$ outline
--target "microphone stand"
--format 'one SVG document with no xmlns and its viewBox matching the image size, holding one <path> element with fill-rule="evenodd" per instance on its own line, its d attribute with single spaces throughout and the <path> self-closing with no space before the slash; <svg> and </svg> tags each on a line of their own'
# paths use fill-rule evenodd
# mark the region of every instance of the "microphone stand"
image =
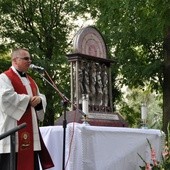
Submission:
<svg viewBox="0 0 170 170">
<path fill-rule="evenodd" d="M 36 68 L 36 70 L 39 74 L 43 80 L 44 80 L 56 90 L 61 98 L 62 98 L 62 103 L 64 112 L 63 125 L 63 157 L 62 166 L 62 170 L 65 170 L 65 152 L 66 136 L 67 121 L 66 116 L 66 111 L 68 104 L 68 103 L 72 104 L 66 96 L 59 91 L 59 90 L 51 79 L 46 70 L 37 70 Z M 75 104 L 73 104 L 74 108 L 80 112 L 81 112 L 84 117 L 85 121 L 86 119 L 86 114 L 81 110 L 77 109 L 77 108 Z M 43 74 L 43 73 L 47 73 L 45 74 L 49 77 L 50 81 L 45 78 Z"/>
<path fill-rule="evenodd" d="M 66 147 L 65 149 L 66 137 L 66 133 L 67 123 L 66 114 L 66 110 L 68 102 L 65 100 L 63 102 L 64 115 L 63 122 L 63 160 L 62 164 L 63 162 L 62 166 L 62 170 L 65 170 L 65 151 Z"/>
</svg>

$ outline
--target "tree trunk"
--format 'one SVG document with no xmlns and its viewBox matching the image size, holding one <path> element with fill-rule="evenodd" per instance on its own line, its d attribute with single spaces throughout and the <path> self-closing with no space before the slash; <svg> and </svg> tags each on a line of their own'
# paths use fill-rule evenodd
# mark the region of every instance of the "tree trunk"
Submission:
<svg viewBox="0 0 170 170">
<path fill-rule="evenodd" d="M 166 36 L 164 40 L 164 52 L 165 50 L 164 57 L 164 68 L 163 73 L 164 77 L 163 86 L 163 132 L 164 130 L 165 134 L 168 134 L 168 129 L 167 129 L 169 121 L 170 121 L 170 27 L 169 29 Z"/>
</svg>

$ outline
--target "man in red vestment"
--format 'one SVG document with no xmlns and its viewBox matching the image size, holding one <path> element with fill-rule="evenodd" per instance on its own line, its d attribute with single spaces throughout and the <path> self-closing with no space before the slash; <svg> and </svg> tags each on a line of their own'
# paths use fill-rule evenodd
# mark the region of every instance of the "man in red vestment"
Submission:
<svg viewBox="0 0 170 170">
<path fill-rule="evenodd" d="M 23 123 L 27 123 L 26 128 L 19 130 L 16 134 L 16 170 L 39 170 L 39 157 L 43 170 L 54 166 L 50 156 L 44 144 L 39 131 L 38 124 L 38 118 L 41 122 L 44 118 L 44 116 L 46 105 L 46 99 L 44 95 L 40 93 L 37 85 L 33 79 L 26 73 L 31 63 L 31 58 L 29 52 L 25 49 L 18 48 L 12 51 L 11 58 L 12 62 L 12 66 L 6 71 L 0 75 L 0 135 L 10 130 Z M 10 165 L 10 138 L 6 137 L 0 141 L 0 168 L 3 170 L 9 170 Z"/>
</svg>

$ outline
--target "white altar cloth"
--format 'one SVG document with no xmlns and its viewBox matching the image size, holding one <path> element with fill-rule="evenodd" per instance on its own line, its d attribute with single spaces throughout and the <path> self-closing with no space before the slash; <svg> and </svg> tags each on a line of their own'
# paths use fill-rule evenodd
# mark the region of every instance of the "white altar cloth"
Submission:
<svg viewBox="0 0 170 170">
<path fill-rule="evenodd" d="M 157 159 L 160 160 L 164 139 L 164 133 L 159 130 L 149 129 L 143 129 L 112 127 L 86 126 L 82 124 L 74 123 L 68 124 L 66 130 L 65 155 L 65 170 L 140 170 L 139 165 L 143 165 L 143 161 L 141 159 L 138 155 L 139 153 L 145 161 L 150 161 L 150 149 L 147 140 L 148 138 L 152 146 L 156 151 Z M 63 143 L 63 126 L 50 126 L 48 127 L 42 127 L 40 128 L 43 138 L 55 164 L 55 168 L 51 168 L 48 170 L 62 170 Z"/>
</svg>

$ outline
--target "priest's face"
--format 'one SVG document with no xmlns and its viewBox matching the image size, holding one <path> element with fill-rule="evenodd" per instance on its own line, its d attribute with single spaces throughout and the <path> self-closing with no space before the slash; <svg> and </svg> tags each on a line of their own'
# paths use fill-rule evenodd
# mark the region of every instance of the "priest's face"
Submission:
<svg viewBox="0 0 170 170">
<path fill-rule="evenodd" d="M 16 68 L 17 69 L 22 72 L 27 72 L 28 69 L 31 63 L 31 58 L 29 52 L 25 50 L 21 50 L 17 56 L 14 60 L 14 65 Z"/>
</svg>

